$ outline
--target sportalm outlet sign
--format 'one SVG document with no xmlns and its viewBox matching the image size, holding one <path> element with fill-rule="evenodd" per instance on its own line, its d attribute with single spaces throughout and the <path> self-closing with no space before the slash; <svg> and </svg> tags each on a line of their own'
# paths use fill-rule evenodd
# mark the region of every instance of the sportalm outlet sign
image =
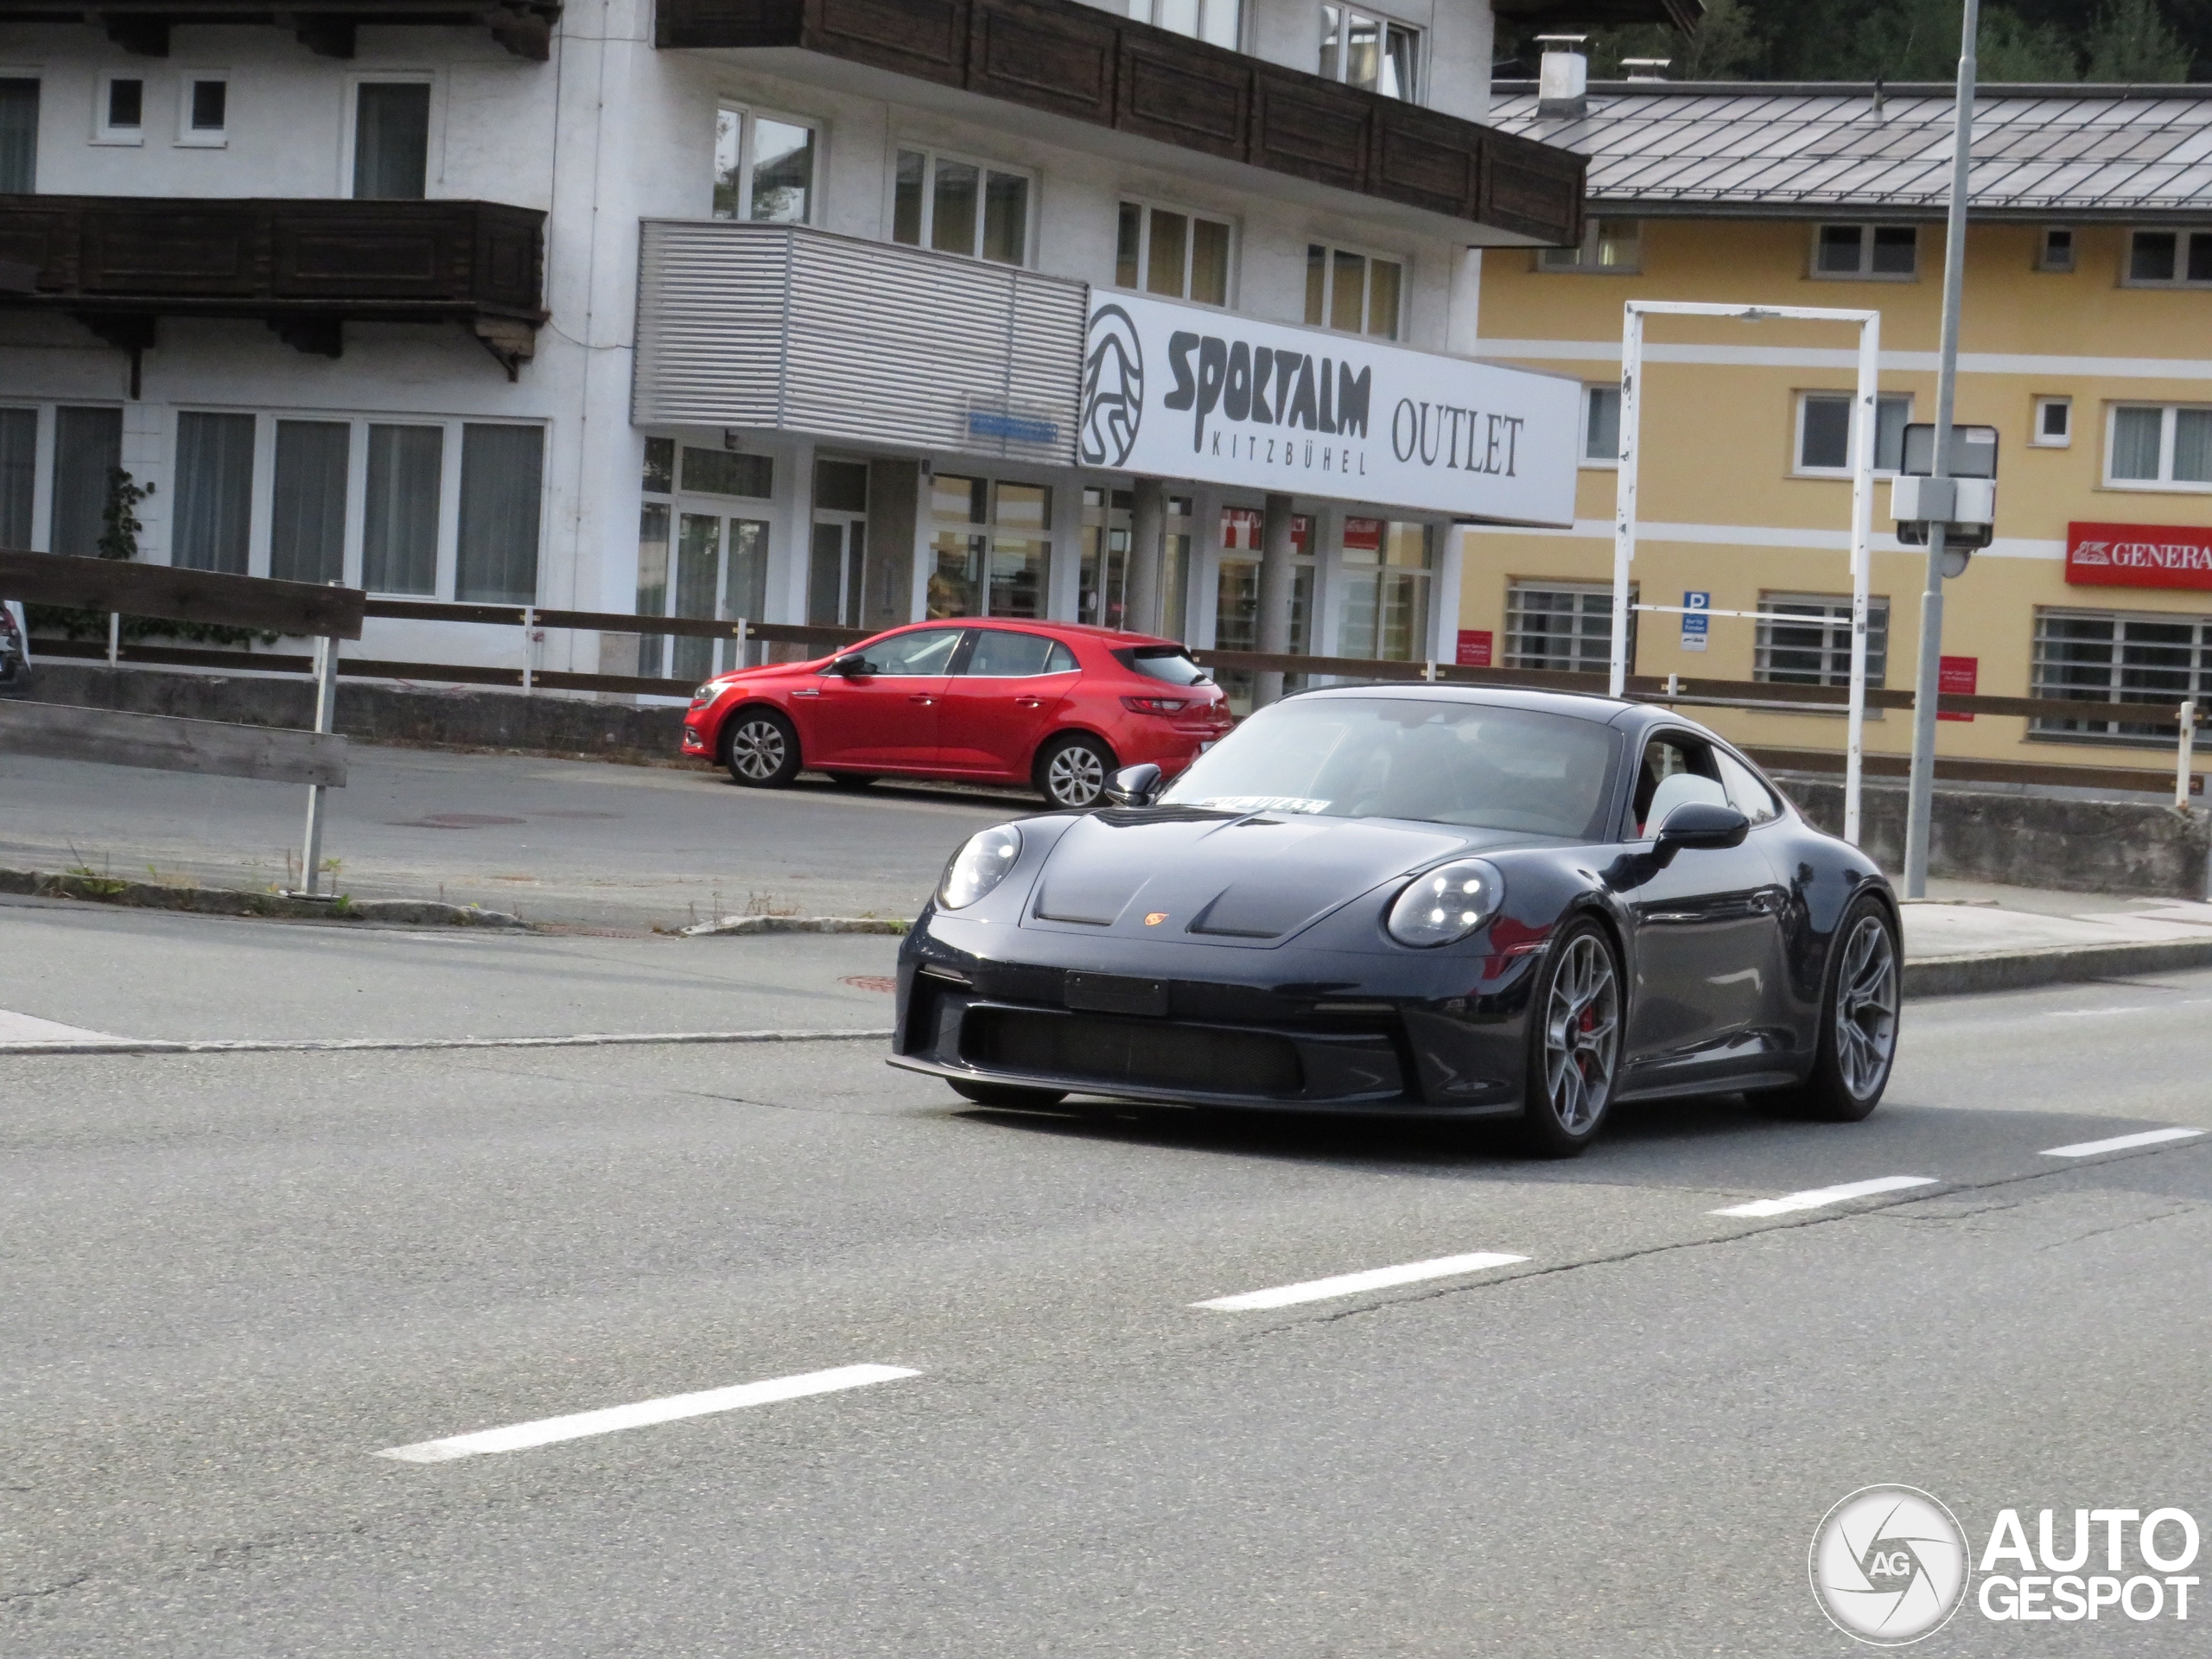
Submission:
<svg viewBox="0 0 2212 1659">
<path fill-rule="evenodd" d="M 1508 524 L 1566 526 L 1573 521 L 1580 386 L 1560 377 L 1413 351 L 1350 335 L 1263 323 L 1217 311 L 1117 294 L 1093 296 L 1084 360 L 1078 446 L 1082 464 L 1143 474 L 1338 499 Z"/>
</svg>

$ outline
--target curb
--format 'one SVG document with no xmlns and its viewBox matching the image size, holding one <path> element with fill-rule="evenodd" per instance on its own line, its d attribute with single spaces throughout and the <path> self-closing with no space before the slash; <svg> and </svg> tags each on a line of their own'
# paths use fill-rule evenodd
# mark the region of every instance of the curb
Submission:
<svg viewBox="0 0 2212 1659">
<path fill-rule="evenodd" d="M 771 934 L 866 934 L 904 936 L 910 925 L 903 921 L 870 918 L 748 916 L 722 918 L 680 929 L 683 937 L 741 937 Z"/>
<path fill-rule="evenodd" d="M 0 893 L 74 899 L 126 906 L 228 916 L 283 919 L 339 920 L 414 925 L 477 926 L 528 931 L 528 925 L 511 913 L 425 900 L 341 899 L 327 901 L 295 898 L 278 893 L 216 888 L 200 888 L 86 875 L 0 869 Z"/>
<path fill-rule="evenodd" d="M 2212 966 L 2212 938 L 2057 947 L 2015 953 L 1930 957 L 1905 961 L 1902 992 L 1908 998 L 1980 993 L 2120 976 Z"/>
</svg>

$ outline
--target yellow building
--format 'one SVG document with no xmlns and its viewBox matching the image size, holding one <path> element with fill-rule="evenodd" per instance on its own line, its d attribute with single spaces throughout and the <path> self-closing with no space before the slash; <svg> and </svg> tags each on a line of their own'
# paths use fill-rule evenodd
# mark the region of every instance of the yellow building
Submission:
<svg viewBox="0 0 2212 1659">
<path fill-rule="evenodd" d="M 2000 433 L 1996 539 L 1946 591 L 1946 688 L 1998 696 L 2138 696 L 2164 706 L 2139 727 L 1982 716 L 1940 727 L 1943 757 L 2156 771 L 2173 743 L 2177 702 L 2212 693 L 2212 88 L 1996 88 L 1979 99 L 1956 419 Z M 1934 419 L 1952 104 L 1948 87 L 1711 86 L 1636 82 L 1591 86 L 1584 106 L 1540 104 L 1533 84 L 1500 85 L 1492 118 L 1508 129 L 1590 156 L 1591 227 L 1580 248 L 1485 256 L 1481 289 L 1481 354 L 1578 377 L 1586 383 L 1586 459 L 1571 531 L 1469 531 L 1459 590 L 1460 661 L 1603 672 L 1609 653 L 1620 346 L 1624 300 L 1700 301 L 1878 309 L 1882 315 L 1878 474 L 1894 471 L 1904 424 Z M 1647 323 L 1636 583 L 1643 601 L 1758 613 L 1757 620 L 1715 618 L 1701 640 L 1671 614 L 1639 617 L 1634 669 L 1643 674 L 1843 685 L 1849 664 L 1849 394 L 1855 379 L 1857 330 L 1847 325 L 1656 318 Z M 1870 642 L 1875 684 L 1912 686 L 1925 553 L 1896 541 L 1886 483 L 1875 487 Z M 1769 757 L 1842 748 L 1842 720 L 1821 714 L 1714 709 L 1715 727 Z M 1868 754 L 1910 752 L 1910 714 L 1896 710 L 1867 724 Z"/>
</svg>

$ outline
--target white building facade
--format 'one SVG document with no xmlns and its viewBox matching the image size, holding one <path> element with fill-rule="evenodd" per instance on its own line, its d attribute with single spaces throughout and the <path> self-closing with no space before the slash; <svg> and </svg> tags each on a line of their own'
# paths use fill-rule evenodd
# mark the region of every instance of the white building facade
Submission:
<svg viewBox="0 0 2212 1659">
<path fill-rule="evenodd" d="M 578 0 L 457 11 L 369 0 L 270 13 L 128 6 L 97 15 L 0 0 L 0 544 L 90 554 L 127 509 L 142 560 L 363 586 L 384 598 L 880 628 L 930 615 L 1039 615 L 1161 631 L 1198 645 L 1447 658 L 1458 608 L 1455 518 L 1544 519 L 1507 489 L 1501 429 L 1514 474 L 1573 446 L 1573 410 L 1554 437 L 1540 378 L 1474 385 L 1479 249 L 1572 243 L 1581 233 L 1580 160 L 1484 127 L 1493 17 L 1479 0 L 1398 0 L 1386 11 L 1274 0 Z M 1096 383 L 1099 319 L 1118 295 L 1145 323 L 1143 407 L 1153 423 L 1195 420 L 1189 476 L 1117 440 Z M 731 665 L 728 645 L 576 630 L 543 641 L 537 668 L 665 679 Z M 377 659 L 512 663 L 512 636 L 448 622 L 374 618 L 358 651 Z M 1431 486 L 1379 487 L 1335 408 L 1357 385 L 1403 385 L 1423 415 L 1363 407 L 1366 446 L 1421 450 L 1432 401 Z M 1206 410 L 1171 417 L 1185 373 L 1192 398 L 1243 423 L 1248 461 L 1281 445 L 1279 475 L 1198 453 Z M 1500 7 L 1571 22 L 1576 6 Z"/>
</svg>

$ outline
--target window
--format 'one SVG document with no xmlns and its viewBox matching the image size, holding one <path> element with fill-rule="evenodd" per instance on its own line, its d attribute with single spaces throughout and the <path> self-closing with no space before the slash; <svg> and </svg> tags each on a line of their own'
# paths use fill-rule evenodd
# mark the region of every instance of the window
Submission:
<svg viewBox="0 0 2212 1659">
<path fill-rule="evenodd" d="M 862 609 L 869 468 L 863 461 L 820 459 L 815 463 L 807 622 L 816 626 L 859 626 Z"/>
<path fill-rule="evenodd" d="M 39 413 L 36 409 L 0 407 L 0 548 L 27 550 L 32 547 Z"/>
<path fill-rule="evenodd" d="M 1852 634 L 1852 601 L 1848 596 L 1770 594 L 1760 597 L 1752 678 L 1758 682 L 1840 688 L 1849 685 Z M 1869 597 L 1866 649 L 1867 684 L 1878 689 L 1885 681 L 1889 602 L 1885 597 Z"/>
<path fill-rule="evenodd" d="M 871 645 L 867 660 L 871 671 L 878 676 L 928 677 L 948 674 L 958 649 L 971 631 L 961 628 L 921 629 L 893 635 Z"/>
<path fill-rule="evenodd" d="M 343 581 L 351 435 L 351 426 L 346 422 L 278 420 L 276 428 L 269 575 L 277 579 L 326 583 Z"/>
<path fill-rule="evenodd" d="M 1908 225 L 1828 225 L 1818 226 L 1813 272 L 1816 277 L 1908 280 L 1916 276 L 1917 226 Z"/>
<path fill-rule="evenodd" d="M 143 141 L 144 81 L 137 76 L 103 73 L 98 85 L 94 143 L 113 144 L 139 144 Z"/>
<path fill-rule="evenodd" d="M 0 194 L 32 194 L 35 188 L 40 81 L 27 78 L 0 78 Z"/>
<path fill-rule="evenodd" d="M 2028 726 L 2031 736 L 2133 741 L 2171 747 L 2177 740 L 2177 707 L 2185 698 L 2212 702 L 2212 617 L 2038 609 L 2036 617 L 2031 695 L 2038 697 L 2135 702 L 2163 706 L 2164 718 L 2137 721 L 2035 719 Z"/>
<path fill-rule="evenodd" d="M 1338 654 L 1351 658 L 1415 661 L 1427 655 L 1431 528 L 1427 524 L 1350 517 L 1344 520 L 1343 543 L 1343 613 Z"/>
<path fill-rule="evenodd" d="M 1221 511 L 1219 533 L 1222 553 L 1216 575 L 1214 647 L 1225 651 L 1259 651 L 1259 578 L 1265 532 L 1265 512 L 1256 508 L 1225 506 Z M 1298 513 L 1290 519 L 1293 563 L 1292 601 L 1288 650 L 1294 654 L 1310 653 L 1309 632 L 1315 569 L 1314 519 Z M 1251 670 L 1230 670 L 1218 676 L 1233 712 L 1249 714 L 1255 680 Z M 1303 675 L 1286 675 L 1285 691 L 1303 688 Z"/>
<path fill-rule="evenodd" d="M 171 507 L 171 563 L 186 568 L 239 575 L 249 574 L 256 418 L 252 415 L 187 412 L 178 414 L 175 494 Z"/>
<path fill-rule="evenodd" d="M 1505 666 L 1593 674 L 1610 672 L 1613 592 L 1610 584 L 1561 584 L 1516 582 L 1508 586 L 1505 622 Z M 1630 611 L 1629 658 L 1632 671 L 1636 648 L 1636 613 Z M 1630 603 L 1637 603 L 1637 589 L 1631 588 Z"/>
<path fill-rule="evenodd" d="M 2135 286 L 2173 286 L 2212 285 L 2212 231 L 2138 230 L 2131 237 L 2125 283 Z"/>
<path fill-rule="evenodd" d="M 86 557 L 98 555 L 105 513 L 121 462 L 122 413 L 117 407 L 62 407 L 56 409 L 49 551 Z"/>
<path fill-rule="evenodd" d="M 1776 820 L 1780 815 L 1780 805 L 1772 791 L 1749 767 L 1726 751 L 1716 748 L 1711 751 L 1729 803 L 1743 812 L 1754 826 Z"/>
<path fill-rule="evenodd" d="M 1583 446 L 1582 464 L 1592 467 L 1618 467 L 1622 405 L 1621 387 L 1615 385 L 1586 385 L 1584 390 Z"/>
<path fill-rule="evenodd" d="M 1631 276 L 1641 271 L 1641 221 L 1591 217 L 1586 219 L 1583 240 L 1573 247 L 1541 249 L 1538 255 L 1538 268 L 1541 271 Z"/>
<path fill-rule="evenodd" d="M 464 425 L 454 594 L 456 601 L 530 605 L 537 600 L 543 429 L 535 425 L 470 423 Z"/>
<path fill-rule="evenodd" d="M 676 501 L 680 450 L 672 438 L 648 437 L 644 441 L 636 613 L 641 616 L 731 620 L 760 619 L 765 607 L 770 525 L 704 497 L 768 495 L 772 482 L 771 458 L 692 448 L 681 450 L 683 483 L 688 499 Z M 757 664 L 759 648 L 702 637 L 639 635 L 636 671 L 641 677 L 702 679 L 716 672 Z"/>
<path fill-rule="evenodd" d="M 2071 445 L 2071 397 L 2063 396 L 2037 397 L 2034 399 L 2031 444 L 2038 447 L 2064 448 Z"/>
<path fill-rule="evenodd" d="M 818 139 L 816 128 L 807 124 L 725 106 L 716 112 L 711 214 L 717 219 L 807 224 L 812 216 Z"/>
<path fill-rule="evenodd" d="M 773 461 L 771 456 L 685 446 L 682 451 L 682 487 L 685 492 L 766 499 L 773 496 Z M 650 442 L 666 443 L 668 440 L 656 440 Z"/>
<path fill-rule="evenodd" d="M 1305 321 L 1311 325 L 1395 340 L 1401 333 L 1404 270 L 1402 262 L 1340 248 L 1309 244 Z"/>
<path fill-rule="evenodd" d="M 1851 450 L 1854 397 L 1847 393 L 1806 392 L 1799 395 L 1796 470 L 1799 474 L 1849 476 L 1854 461 Z M 1902 460 L 1904 428 L 1910 420 L 1912 399 L 1910 394 L 1878 394 L 1874 472 L 1895 474 Z"/>
<path fill-rule="evenodd" d="M 927 615 L 931 618 L 972 616 L 1041 618 L 1052 514 L 1050 486 L 938 474 L 931 481 L 931 511 L 935 527 L 927 594 Z"/>
<path fill-rule="evenodd" d="M 2071 273 L 2075 268 L 2075 245 L 2074 231 L 2068 227 L 2047 227 L 2042 231 L 2039 239 L 2036 269 L 2047 273 Z"/>
<path fill-rule="evenodd" d="M 1023 174 L 928 151 L 902 149 L 896 155 L 892 236 L 895 241 L 1018 265 L 1027 263 L 1030 179 Z"/>
<path fill-rule="evenodd" d="M 1025 677 L 1077 671 L 1078 665 L 1068 646 L 1049 637 L 1003 629 L 974 629 L 974 645 L 961 671 L 964 676 L 984 677 Z"/>
<path fill-rule="evenodd" d="M 221 147 L 226 143 L 227 107 L 227 77 L 194 74 L 185 78 L 180 99 L 178 145 L 188 147 Z"/>
<path fill-rule="evenodd" d="M 1412 28 L 1336 5 L 1321 6 L 1320 76 L 1395 99 L 1412 101 L 1417 97 L 1420 62 L 1419 32 Z"/>
<path fill-rule="evenodd" d="M 1158 27 L 1231 50 L 1240 48 L 1240 0 L 1129 0 L 1128 15 L 1136 21 L 1149 22 Z"/>
<path fill-rule="evenodd" d="M 2212 407 L 2164 405 L 2115 405 L 2110 409 L 2106 482 L 2109 486 L 2197 490 L 2212 486 Z"/>
<path fill-rule="evenodd" d="M 1228 304 L 1230 227 L 1226 222 L 1133 201 L 1122 201 L 1119 207 L 1116 285 L 1217 306 Z"/>
<path fill-rule="evenodd" d="M 425 197 L 428 162 L 430 86 L 425 80 L 365 81 L 357 83 L 353 168 L 353 196 L 362 200 L 418 200 Z"/>
<path fill-rule="evenodd" d="M 364 522 L 363 587 L 372 593 L 435 596 L 437 591 L 439 523 L 445 432 L 442 426 L 372 424 L 367 428 L 367 472 Z"/>
</svg>

